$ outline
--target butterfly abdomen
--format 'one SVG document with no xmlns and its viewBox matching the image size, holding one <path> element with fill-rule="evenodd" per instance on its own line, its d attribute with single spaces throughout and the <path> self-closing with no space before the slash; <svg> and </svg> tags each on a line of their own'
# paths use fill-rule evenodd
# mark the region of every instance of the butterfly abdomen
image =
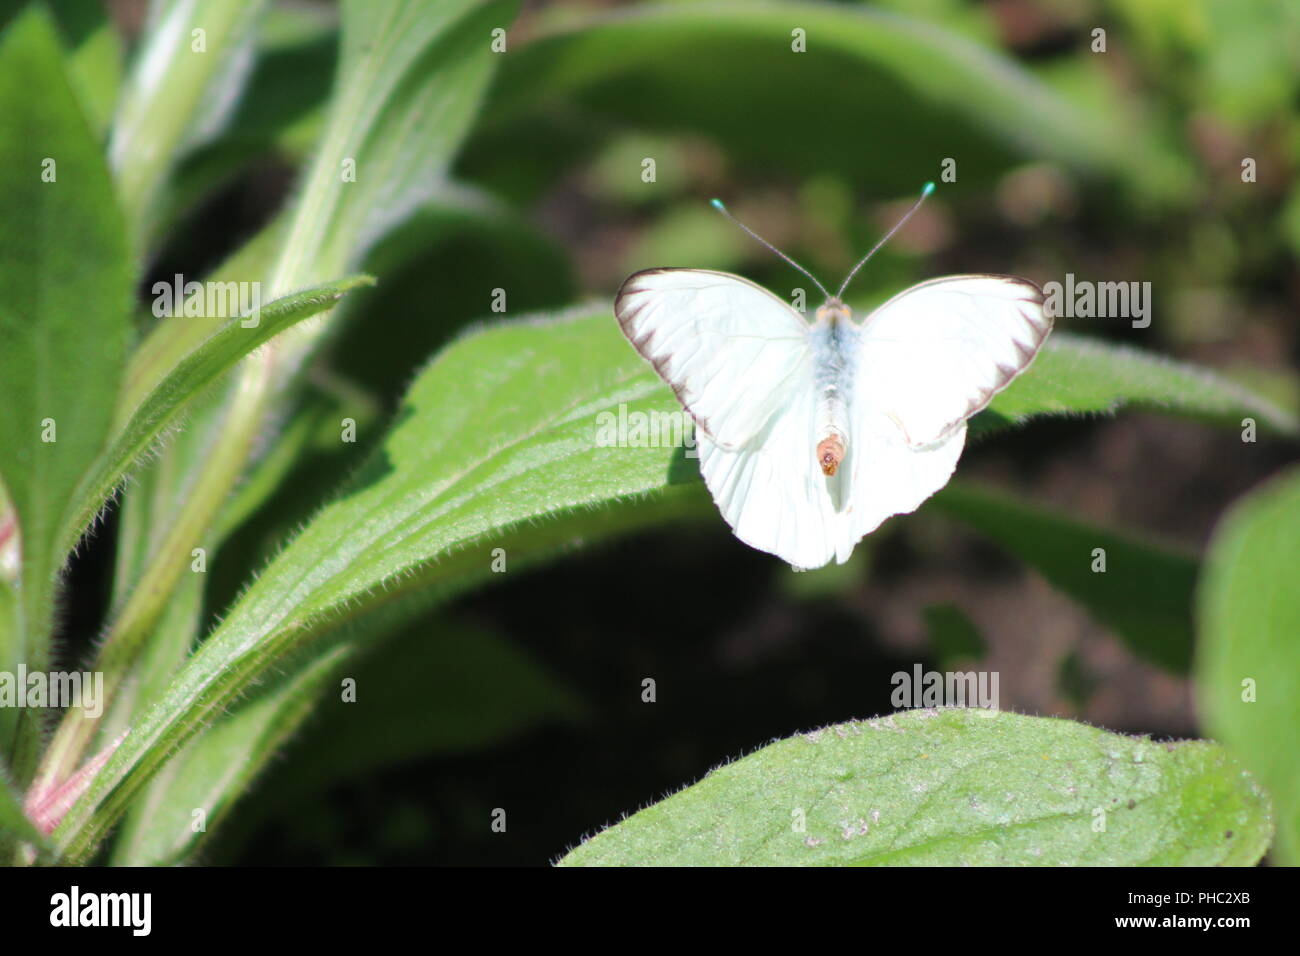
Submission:
<svg viewBox="0 0 1300 956">
<path fill-rule="evenodd" d="M 817 460 L 824 475 L 830 477 L 835 475 L 844 456 L 845 447 L 839 435 L 830 434 L 818 444 L 816 451 Z"/>
</svg>

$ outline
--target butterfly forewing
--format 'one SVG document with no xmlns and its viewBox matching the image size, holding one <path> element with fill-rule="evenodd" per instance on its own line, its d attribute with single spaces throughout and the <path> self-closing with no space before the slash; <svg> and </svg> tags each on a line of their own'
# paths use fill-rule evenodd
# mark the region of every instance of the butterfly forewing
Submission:
<svg viewBox="0 0 1300 956">
<path fill-rule="evenodd" d="M 911 447 L 924 447 L 945 439 L 982 408 L 1030 364 L 1053 326 L 1040 289 L 1026 280 L 1008 276 L 964 275 L 923 282 L 894 297 L 868 316 L 863 324 L 861 354 L 855 378 L 857 403 L 884 412 L 898 425 Z"/>
<path fill-rule="evenodd" d="M 802 381 L 809 358 L 808 323 L 786 303 L 761 287 L 733 275 L 706 270 L 654 269 L 634 274 L 625 281 L 615 300 L 615 312 L 624 334 L 673 389 L 699 429 L 722 448 L 736 449 L 748 443 L 785 404 L 794 381 Z"/>
</svg>

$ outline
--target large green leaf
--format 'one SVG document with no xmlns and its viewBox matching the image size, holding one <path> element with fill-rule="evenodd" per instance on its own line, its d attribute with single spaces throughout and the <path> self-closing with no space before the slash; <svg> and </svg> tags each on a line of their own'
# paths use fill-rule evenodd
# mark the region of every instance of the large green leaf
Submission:
<svg viewBox="0 0 1300 956">
<path fill-rule="evenodd" d="M 17 646 L 0 647 L 0 669 L 11 670 L 20 661 L 42 670 L 57 574 L 72 543 L 61 534 L 78 485 L 105 441 L 130 336 L 129 307 L 133 277 L 124 223 L 115 203 L 111 181 L 95 135 L 77 103 L 52 23 L 37 9 L 11 23 L 0 42 L 0 192 L 6 213 L 0 227 L 0 386 L 5 403 L 0 419 L 0 471 L 17 515 L 22 557 L 22 639 Z M 13 709 L 0 710 L 0 754 L 12 751 L 18 718 Z M 33 754 L 28 750 L 16 761 L 15 774 L 24 780 Z"/>
<path fill-rule="evenodd" d="M 956 188 L 977 189 L 1027 157 L 1052 160 L 1078 170 L 1122 175 L 1162 195 L 1187 181 L 1152 145 L 1149 130 L 1120 115 L 1081 112 L 1006 57 L 935 26 L 863 5 L 751 2 L 652 4 L 582 16 L 559 16 L 506 57 L 483 132 L 470 147 L 471 169 L 517 179 L 519 151 L 536 162 L 567 161 L 597 133 L 620 127 L 695 132 L 720 140 L 738 162 L 820 175 L 837 174 L 874 195 L 905 195 L 926 179 L 937 179 L 945 157 L 957 159 Z M 807 52 L 794 52 L 795 30 L 804 31 Z"/>
<path fill-rule="evenodd" d="M 997 396 L 989 412 L 976 419 L 976 428 L 986 429 L 1044 414 L 1110 413 L 1129 405 L 1239 429 L 1246 418 L 1254 420 L 1261 430 L 1294 435 L 1300 428 L 1295 408 L 1280 407 L 1271 400 L 1208 369 L 1178 362 L 1145 351 L 1054 331 L 1032 365 L 1011 388 Z"/>
<path fill-rule="evenodd" d="M 1186 672 L 1190 668 L 1192 652 L 1192 605 L 1198 562 L 1192 554 L 1027 503 L 1003 493 L 955 481 L 935 495 L 932 506 L 964 522 L 1039 572 L 1053 585 L 1086 607 L 1097 619 L 1111 627 L 1136 654 L 1174 672 Z"/>
<path fill-rule="evenodd" d="M 1264 854 L 1273 831 L 1267 796 L 1221 747 L 1200 741 L 1165 743 L 1114 734 L 1069 721 L 996 712 L 954 709 L 917 711 L 833 726 L 787 739 L 713 771 L 700 782 L 606 830 L 565 856 L 561 865 L 1157 865 L 1252 865 Z"/>
<path fill-rule="evenodd" d="M 366 607 L 413 592 L 453 587 L 490 575 L 494 547 L 505 545 L 507 566 L 516 569 L 531 556 L 699 506 L 700 496 L 694 473 L 679 449 L 659 448 L 646 455 L 614 447 L 595 447 L 596 414 L 625 402 L 633 412 L 663 406 L 662 388 L 619 334 L 604 307 L 545 322 L 514 322 L 458 340 L 418 377 L 391 435 L 349 493 L 317 515 L 306 530 L 276 558 L 184 668 L 160 703 L 143 717 L 92 786 L 93 793 L 65 819 L 63 833 L 87 851 L 103 824 L 79 833 L 89 809 L 108 797 L 102 820 L 116 817 L 131 789 L 143 782 L 171 751 L 280 660 L 313 637 Z M 685 494 L 667 495 L 610 516 L 593 509 L 615 501 L 632 501 L 671 484 L 685 485 Z"/>
<path fill-rule="evenodd" d="M 1300 587 L 1300 471 L 1293 469 L 1245 498 L 1230 511 L 1214 534 L 1198 602 L 1197 698 L 1208 732 L 1228 746 L 1272 793 L 1278 811 L 1278 861 L 1290 865 L 1300 864 L 1300 752 L 1297 748 L 1300 719 Z"/>
</svg>

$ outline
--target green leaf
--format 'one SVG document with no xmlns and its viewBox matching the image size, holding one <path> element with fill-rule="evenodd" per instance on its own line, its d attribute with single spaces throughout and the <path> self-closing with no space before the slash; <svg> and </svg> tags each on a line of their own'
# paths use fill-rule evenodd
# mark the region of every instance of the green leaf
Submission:
<svg viewBox="0 0 1300 956">
<path fill-rule="evenodd" d="M 272 155 L 295 165 L 306 158 L 319 139 L 338 60 L 338 11 L 334 6 L 274 4 L 267 11 L 254 38 L 257 45 L 246 87 L 230 118 L 216 136 L 182 157 L 166 187 L 164 220 L 170 222 L 195 207 L 202 198 L 241 172 L 254 160 Z"/>
<path fill-rule="evenodd" d="M 480 17 L 503 10 L 503 4 L 432 3 L 427 0 L 386 0 L 378 4 L 348 3 L 344 8 L 342 75 L 324 139 L 292 209 L 262 232 L 221 267 L 219 280 L 258 281 L 273 295 L 331 279 L 361 256 L 368 242 L 385 234 L 405 213 L 405 204 L 435 188 L 476 105 L 493 60 L 478 32 Z M 264 448 L 297 396 L 301 369 L 326 327 L 326 322 L 273 340 L 255 362 L 245 362 L 222 399 L 196 405 L 190 430 L 212 436 L 207 445 L 192 442 L 185 453 L 164 451 L 158 500 L 174 506 L 153 510 L 145 524 L 175 532 L 150 550 L 149 565 L 140 572 L 144 593 L 165 595 L 194 544 L 205 537 L 256 449 Z M 152 334 L 141 349 L 141 367 L 165 369 L 199 346 L 201 332 L 182 323 L 166 323 Z M 114 649 L 148 630 L 148 614 L 137 614 L 110 633 L 105 649 Z M 356 181 L 341 175 L 345 164 L 355 163 Z"/>
<path fill-rule="evenodd" d="M 191 342 L 191 351 L 177 358 L 171 368 L 159 368 L 154 355 L 142 350 L 137 352 L 129 365 L 117 409 L 116 434 L 91 483 L 74 526 L 83 528 L 130 469 L 190 401 L 216 382 L 243 357 L 292 326 L 333 307 L 350 290 L 375 283 L 370 276 L 355 276 L 282 297 L 261 308 L 257 319 L 238 316 L 222 320 L 189 317 L 163 320 L 190 323 L 208 332 L 205 338 Z"/>
<path fill-rule="evenodd" d="M 347 94 L 336 98 L 320 150 L 294 205 L 232 256 L 211 280 L 261 281 L 273 294 L 334 277 L 361 257 L 364 246 L 355 221 L 344 221 L 347 209 L 354 217 L 381 210 L 399 220 L 401 211 L 391 201 L 435 187 L 458 143 L 460 117 L 471 115 L 481 93 L 474 84 L 461 83 L 465 73 L 490 68 L 491 55 L 463 21 L 470 8 L 464 3 L 438 5 L 437 14 L 421 18 L 434 4 L 388 0 L 381 4 L 349 4 L 345 9 L 344 41 L 350 49 L 338 87 Z M 174 445 L 162 451 L 157 505 L 141 523 L 147 527 L 175 527 L 184 522 L 201 538 L 226 501 L 253 448 L 266 448 L 269 435 L 296 399 L 297 372 L 320 337 L 319 329 L 270 346 L 263 362 L 242 365 L 238 380 L 219 401 L 203 401 L 194 408 L 190 430 L 205 436 L 178 452 Z M 140 365 L 167 369 L 200 345 L 205 331 L 193 323 L 161 323 L 140 349 Z M 149 565 L 138 572 L 162 581 L 179 560 L 156 542 L 147 550 Z M 343 182 L 340 173 L 343 160 L 357 163 L 358 181 Z M 331 275 L 329 260 L 347 264 Z M 131 542 L 133 552 L 145 554 L 142 542 Z M 192 543 L 173 542 L 187 554 Z M 395 152 L 409 161 L 392 162 Z M 386 232 L 377 226 L 371 240 Z"/>
<path fill-rule="evenodd" d="M 119 407 L 120 425 L 111 447 L 99 460 L 91 480 L 83 486 L 82 503 L 72 530 L 82 528 L 160 433 L 181 409 L 246 355 L 304 319 L 328 309 L 349 289 L 371 281 L 366 277 L 356 277 L 282 298 L 259 310 L 255 325 L 244 326 L 253 316 L 216 320 L 194 317 L 171 320 L 194 323 L 210 331 L 205 339 L 194 341 L 192 351 L 180 357 L 171 369 L 158 368 L 158 352 L 137 351 Z M 119 694 L 124 676 L 152 634 L 155 643 L 170 646 L 173 638 L 154 634 L 154 623 L 174 606 L 176 583 L 189 563 L 176 559 L 160 569 L 146 562 L 159 553 L 189 555 L 204 530 L 196 520 L 190 487 L 174 488 L 166 479 L 173 476 L 157 467 L 137 486 L 156 507 L 168 491 L 175 493 L 171 501 L 176 521 L 146 527 L 139 500 L 128 501 L 123 509 L 116 588 L 119 597 L 106 638 L 101 644 L 94 667 L 104 673 L 106 694 L 115 701 L 109 724 L 129 718 L 135 692 L 131 687 Z M 52 786 L 70 773 L 97 731 L 103 740 L 105 731 L 74 708 L 68 711 L 46 752 L 37 785 Z M 172 448 L 198 449 L 191 460 L 198 461 L 213 446 L 202 427 L 191 427 Z M 154 576 L 141 586 L 140 579 L 148 568 Z M 147 547 L 142 539 L 147 532 L 152 537 Z"/>
<path fill-rule="evenodd" d="M 370 243 L 380 240 L 430 193 L 437 193 L 466 124 L 473 115 L 494 60 L 483 40 L 481 17 L 502 15 L 511 4 L 432 3 L 427 0 L 386 0 L 381 4 L 350 3 L 344 6 L 344 58 L 329 123 L 293 208 L 278 217 L 217 270 L 216 280 L 262 281 L 272 290 L 293 288 L 332 277 L 330 262 L 351 269 Z M 161 507 L 152 510 L 146 525 L 172 527 L 184 521 L 202 535 L 221 509 L 226 515 L 213 539 L 224 537 L 241 515 L 223 507 L 253 447 L 261 448 L 297 401 L 297 372 L 321 337 L 322 328 L 278 344 L 258 367 L 243 366 L 240 379 L 221 402 L 207 402 L 194 410 L 191 430 L 210 436 L 205 458 L 189 452 L 206 447 L 195 441 L 184 454 L 169 447 L 163 451 Z M 190 323 L 162 323 L 141 347 L 142 360 L 164 368 L 197 346 L 202 333 Z M 178 559 L 154 547 L 149 555 L 160 581 Z M 285 473 L 292 462 L 275 447 L 276 473 Z M 356 182 L 342 181 L 342 163 L 355 163 Z M 193 479 L 200 468 L 204 477 L 196 484 Z M 174 509 L 183 500 L 184 516 Z"/>
<path fill-rule="evenodd" d="M 1222 748 L 1200 741 L 1165 743 L 1114 734 L 1065 720 L 974 710 L 925 710 L 833 726 L 781 741 L 715 770 L 698 783 L 608 829 L 571 852 L 560 865 L 1029 865 L 1158 866 L 1253 865 L 1263 855 L 1273 831 L 1267 797 Z"/>
<path fill-rule="evenodd" d="M 115 851 L 113 865 L 174 865 L 209 831 L 214 830 L 231 810 L 234 797 L 247 790 L 258 773 L 310 715 L 324 689 L 348 654 L 344 648 L 317 660 L 274 693 L 257 697 L 220 721 L 174 757 L 147 796 L 135 809 Z M 194 831 L 194 811 L 202 811 L 205 830 Z"/>
<path fill-rule="evenodd" d="M 908 195 L 925 179 L 938 179 L 944 157 L 960 156 L 960 174 L 953 189 L 978 189 L 1027 158 L 1048 159 L 1080 171 L 1119 174 L 1164 195 L 1188 180 L 1154 153 L 1148 130 L 1119 116 L 1080 112 L 1007 57 L 937 27 L 862 5 L 747 2 L 737 3 L 646 4 L 610 12 L 561 17 L 505 57 L 484 130 L 468 150 L 475 170 L 516 177 L 520 149 L 533 160 L 562 166 L 596 134 L 631 125 L 648 131 L 698 132 L 720 141 L 731 155 L 754 166 L 839 176 L 874 195 Z M 800 131 L 826 130 L 834 146 L 822 146 Z M 806 52 L 794 52 L 794 29 L 805 30 Z M 575 115 L 586 127 L 574 135 Z"/>
<path fill-rule="evenodd" d="M 1057 331 L 1051 335 L 1029 369 L 1015 381 L 1014 386 L 999 394 L 991 405 L 992 414 L 981 415 L 971 424 L 984 432 L 1007 422 L 1020 422 L 1037 414 L 1111 413 L 1122 407 L 1137 407 L 1239 429 L 1247 418 L 1255 420 L 1261 430 L 1293 435 L 1300 430 L 1295 408 L 1282 408 L 1257 393 L 1210 370 L 1135 349 Z"/>
<path fill-rule="evenodd" d="M 212 336 L 222 323 L 212 319 L 192 318 L 181 321 L 156 321 L 138 344 L 131 357 L 132 378 L 138 380 L 134 390 L 139 394 L 184 360 L 186 356 L 200 349 L 203 342 Z M 221 283 L 262 281 L 265 277 L 266 262 L 274 258 L 286 227 L 286 217 L 282 214 L 264 227 L 204 278 L 205 282 Z M 119 399 L 119 406 L 133 403 L 129 397 Z"/>
<path fill-rule="evenodd" d="M 256 271 L 232 278 L 262 282 L 272 297 L 336 276 L 436 190 L 467 125 L 472 121 L 494 64 L 487 26 L 515 9 L 509 0 L 481 4 L 470 0 L 351 0 L 344 5 L 340 75 L 327 129 L 291 211 L 263 232 L 278 244 L 278 253 L 255 259 L 241 249 L 232 262 Z M 197 407 L 191 430 L 216 436 L 200 457 L 165 454 L 155 488 L 162 502 L 184 500 L 182 509 L 156 509 L 148 516 L 147 527 L 167 529 L 162 541 L 152 541 L 132 599 L 113 623 L 99 651 L 110 686 L 133 657 L 183 570 L 193 547 L 206 536 L 254 453 L 265 445 L 298 391 L 299 374 L 324 328 L 302 329 L 270 342 L 256 361 L 245 361 L 222 400 Z M 76 733 L 65 719 L 42 774 L 50 779 L 62 775 L 81 752 Z M 159 342 L 160 351 L 173 352 L 188 336 L 174 333 Z M 139 555 L 143 543 L 135 540 L 128 547 Z"/>
<path fill-rule="evenodd" d="M 83 108 L 96 132 L 101 135 L 107 130 L 114 111 L 122 72 L 122 40 L 104 5 L 76 0 L 41 0 L 52 17 L 64 46 L 70 78 Z M 0 0 L 0 27 L 5 26 L 26 8 L 34 5 L 27 0 Z"/>
<path fill-rule="evenodd" d="M 1190 669 L 1192 649 L 1192 600 L 1198 564 L 1194 555 L 1029 504 L 1003 493 L 960 482 L 952 482 L 933 497 L 931 506 L 961 521 L 1035 569 L 1051 584 L 1083 605 L 1096 619 L 1110 627 L 1138 655 L 1169 670 L 1183 674 Z M 1105 571 L 1093 571 L 1094 565 L 1104 559 Z M 1102 548 L 1104 557 L 1094 552 Z"/>
<path fill-rule="evenodd" d="M 76 100 L 50 19 L 38 8 L 14 21 L 0 40 L 0 192 L 6 213 L 0 232 L 0 380 L 3 384 L 5 408 L 0 418 L 0 471 L 17 515 L 21 545 L 23 638 L 19 646 L 0 647 L 0 669 L 11 670 L 19 661 L 43 670 L 57 574 L 73 541 L 62 533 L 80 481 L 105 442 L 131 331 L 128 319 L 133 277 L 124 225 L 99 145 Z M 11 752 L 17 719 L 8 708 L 0 712 L 0 753 Z M 23 780 L 33 755 L 27 751 L 14 765 L 16 775 Z M 55 181 L 42 181 L 47 170 Z"/>
<path fill-rule="evenodd" d="M 1197 700 L 1208 732 L 1228 746 L 1272 793 L 1278 813 L 1277 861 L 1285 865 L 1300 865 L 1300 754 L 1295 743 L 1300 720 L 1300 598 L 1296 575 L 1300 564 L 1300 470 L 1293 469 L 1248 495 L 1231 509 L 1214 533 L 1198 598 Z"/>
<path fill-rule="evenodd" d="M 347 494 L 329 506 L 270 565 L 185 666 L 159 704 L 144 715 L 61 826 L 61 837 L 77 844 L 76 856 L 86 853 L 129 799 L 169 754 L 287 655 L 365 609 L 418 591 L 441 596 L 491 574 L 494 547 L 505 544 L 508 568 L 516 570 L 538 555 L 708 506 L 693 470 L 678 448 L 649 449 L 649 454 L 596 445 L 596 415 L 626 402 L 631 412 L 662 406 L 662 387 L 619 334 L 606 306 L 545 322 L 515 322 L 459 339 L 417 378 L 393 432 Z M 610 515 L 597 509 L 615 501 L 632 505 Z M 683 485 L 674 493 L 645 497 L 670 485 Z"/>
<path fill-rule="evenodd" d="M 154 224 L 155 206 L 172 166 L 187 144 L 204 135 L 224 120 L 220 106 L 235 103 L 247 71 L 240 69 L 240 59 L 267 0 L 196 0 L 157 6 L 123 91 L 109 146 L 110 161 L 116 173 L 123 205 L 132 225 L 146 239 Z M 195 49 L 201 37 L 203 49 Z"/>
<path fill-rule="evenodd" d="M 217 269 L 211 280 L 269 281 L 273 293 L 319 284 L 356 267 L 366 252 L 426 202 L 436 209 L 457 199 L 443 179 L 477 105 L 494 61 L 481 41 L 480 18 L 501 15 L 512 5 L 498 0 L 479 9 L 465 0 L 441 4 L 427 0 L 384 0 L 344 4 L 344 58 L 328 123 L 293 205 L 257 234 Z M 145 348 L 176 354 L 192 347 L 199 332 L 178 323 L 156 327 Z M 355 181 L 342 179 L 344 163 L 356 173 Z M 323 37 L 313 34 L 309 42 L 317 47 Z M 270 92 L 261 91 L 264 104 Z"/>
<path fill-rule="evenodd" d="M 298 200 L 298 210 L 285 234 L 281 255 L 271 274 L 273 289 L 313 284 L 353 267 L 359 257 L 435 192 L 478 109 L 497 60 L 489 50 L 491 28 L 508 25 L 517 4 L 512 0 L 345 0 L 338 82 L 327 130 Z M 353 179 L 341 181 L 340 172 L 352 168 Z"/>
<path fill-rule="evenodd" d="M 488 306 L 491 287 L 508 289 L 511 314 L 565 306 L 572 302 L 577 288 L 565 250 L 495 199 L 470 189 L 448 185 L 374 248 L 365 261 L 365 270 L 385 277 L 381 287 L 357 297 L 330 348 L 332 365 L 339 373 L 373 389 L 394 404 L 419 367 L 462 326 L 481 317 Z M 448 280 L 449 276 L 492 276 L 490 285 Z M 411 302 L 438 302 L 436 313 L 409 307 Z M 377 322 L 389 332 L 381 337 L 373 333 Z"/>
<path fill-rule="evenodd" d="M 541 516 L 583 515 L 593 507 L 698 480 L 679 447 L 652 449 L 649 454 L 596 445 L 597 415 L 626 402 L 630 413 L 655 406 L 661 386 L 617 332 L 605 307 L 545 321 L 504 323 L 456 341 L 418 376 L 389 438 L 342 499 L 326 507 L 231 613 L 245 624 L 268 611 L 273 628 L 336 612 L 380 588 L 387 593 L 423 586 L 403 577 L 426 564 L 433 579 L 446 579 L 463 569 L 487 575 L 492 554 L 481 545 L 507 528 L 522 528 Z M 316 568 L 300 585 L 295 599 L 285 602 L 286 591 L 266 578 L 306 571 L 307 556 Z M 535 539 L 551 538 L 544 525 Z"/>
</svg>

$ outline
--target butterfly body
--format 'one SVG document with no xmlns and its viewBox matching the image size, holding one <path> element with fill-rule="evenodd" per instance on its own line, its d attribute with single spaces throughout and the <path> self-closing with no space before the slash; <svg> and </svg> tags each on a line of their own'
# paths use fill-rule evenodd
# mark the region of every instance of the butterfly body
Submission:
<svg viewBox="0 0 1300 956">
<path fill-rule="evenodd" d="M 825 476 L 834 477 L 843 459 L 850 433 L 849 406 L 853 384 L 853 370 L 852 357 L 859 343 L 857 328 L 852 324 L 850 311 L 837 300 L 831 300 L 817 311 L 814 323 L 809 332 L 809 347 L 813 363 L 813 384 L 819 397 L 814 432 L 820 438 L 814 449 L 814 456 Z"/>
</svg>

